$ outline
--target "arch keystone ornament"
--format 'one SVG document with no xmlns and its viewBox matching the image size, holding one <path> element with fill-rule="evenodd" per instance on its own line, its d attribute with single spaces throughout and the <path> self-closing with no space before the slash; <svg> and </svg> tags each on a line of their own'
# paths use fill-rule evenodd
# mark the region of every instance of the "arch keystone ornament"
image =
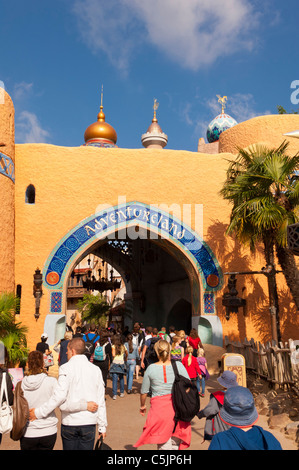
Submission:
<svg viewBox="0 0 299 470">
<path fill-rule="evenodd" d="M 126 228 L 130 238 L 132 227 L 138 226 L 144 228 L 156 241 L 160 238 L 179 250 L 181 255 L 187 257 L 197 274 L 196 282 L 200 291 L 213 293 L 221 289 L 223 282 L 223 275 L 215 256 L 209 247 L 195 231 L 172 215 L 154 206 L 134 201 L 115 206 L 111 206 L 83 220 L 65 235 L 55 247 L 46 261 L 43 272 L 45 281 L 45 287 L 52 291 L 63 293 L 68 277 L 79 258 L 93 245 L 102 239 L 113 239 L 113 234 Z M 135 232 L 135 238 L 138 238 L 138 232 Z"/>
</svg>

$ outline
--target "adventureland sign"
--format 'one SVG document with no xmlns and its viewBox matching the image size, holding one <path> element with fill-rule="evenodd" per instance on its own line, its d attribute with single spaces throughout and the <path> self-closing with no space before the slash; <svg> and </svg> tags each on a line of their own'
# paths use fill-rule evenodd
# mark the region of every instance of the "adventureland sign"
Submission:
<svg viewBox="0 0 299 470">
<path fill-rule="evenodd" d="M 45 266 L 44 272 L 46 282 L 49 288 L 63 289 L 63 285 L 60 282 L 71 265 L 83 249 L 85 250 L 93 239 L 114 239 L 117 231 L 119 239 L 130 239 L 145 238 L 156 239 L 160 238 L 176 241 L 195 258 L 210 288 L 220 288 L 220 276 L 213 255 L 197 233 L 173 216 L 153 206 L 147 206 L 141 203 L 131 202 L 100 211 L 82 222 L 65 236 L 52 252 Z"/>
</svg>

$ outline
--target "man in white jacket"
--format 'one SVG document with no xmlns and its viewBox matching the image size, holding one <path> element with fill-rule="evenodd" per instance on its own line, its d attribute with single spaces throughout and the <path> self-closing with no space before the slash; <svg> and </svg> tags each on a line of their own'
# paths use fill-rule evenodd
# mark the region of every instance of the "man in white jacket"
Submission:
<svg viewBox="0 0 299 470">
<path fill-rule="evenodd" d="M 68 362 L 63 365 L 59 368 L 59 372 L 58 383 L 51 398 L 46 403 L 39 407 L 30 410 L 30 420 L 43 418 L 49 415 L 56 407 L 60 407 L 61 413 L 61 434 L 64 450 L 92 450 L 94 447 L 96 431 L 96 425 L 98 425 L 99 435 L 106 436 L 107 419 L 106 415 L 105 394 L 105 388 L 100 368 L 91 363 L 84 354 L 85 344 L 83 338 L 75 337 L 69 342 L 67 350 Z M 87 402 L 91 401 L 96 402 L 95 411 L 91 412 L 87 410 Z M 78 404 L 78 409 L 74 411 L 73 405 L 76 401 Z M 72 403 L 72 407 L 67 405 Z"/>
</svg>

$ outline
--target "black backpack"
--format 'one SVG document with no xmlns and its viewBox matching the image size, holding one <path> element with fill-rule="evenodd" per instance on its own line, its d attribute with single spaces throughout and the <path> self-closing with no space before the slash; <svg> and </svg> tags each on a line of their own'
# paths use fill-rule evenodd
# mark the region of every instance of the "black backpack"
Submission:
<svg viewBox="0 0 299 470">
<path fill-rule="evenodd" d="M 85 351 L 84 353 L 89 360 L 90 358 L 94 352 L 95 348 L 95 344 L 99 339 L 99 337 L 96 333 L 95 336 L 91 339 L 89 339 L 89 334 L 86 334 L 85 347 Z"/>
<path fill-rule="evenodd" d="M 174 429 L 175 431 L 178 421 L 191 422 L 191 421 L 199 411 L 200 407 L 200 402 L 198 390 L 196 384 L 189 379 L 179 374 L 177 367 L 176 361 L 171 361 L 175 376 L 175 378 L 172 389 L 172 399 L 175 412 L 175 424 Z"/>
<path fill-rule="evenodd" d="M 145 357 L 146 361 L 148 364 L 149 365 L 158 361 L 158 357 L 154 348 L 155 343 L 160 340 L 160 337 L 153 337 L 150 339 L 150 343 L 146 350 Z"/>
</svg>

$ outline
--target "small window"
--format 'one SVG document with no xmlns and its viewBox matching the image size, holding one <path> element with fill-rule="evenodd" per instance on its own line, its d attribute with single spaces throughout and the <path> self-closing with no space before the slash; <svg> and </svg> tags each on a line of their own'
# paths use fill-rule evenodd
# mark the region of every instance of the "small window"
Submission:
<svg viewBox="0 0 299 470">
<path fill-rule="evenodd" d="M 27 187 L 25 197 L 25 202 L 28 204 L 35 204 L 35 187 L 31 184 Z"/>
<path fill-rule="evenodd" d="M 22 292 L 22 285 L 18 284 L 16 287 L 16 296 L 18 301 L 17 302 L 16 311 L 15 313 L 19 315 L 20 313 L 21 296 Z"/>
</svg>

